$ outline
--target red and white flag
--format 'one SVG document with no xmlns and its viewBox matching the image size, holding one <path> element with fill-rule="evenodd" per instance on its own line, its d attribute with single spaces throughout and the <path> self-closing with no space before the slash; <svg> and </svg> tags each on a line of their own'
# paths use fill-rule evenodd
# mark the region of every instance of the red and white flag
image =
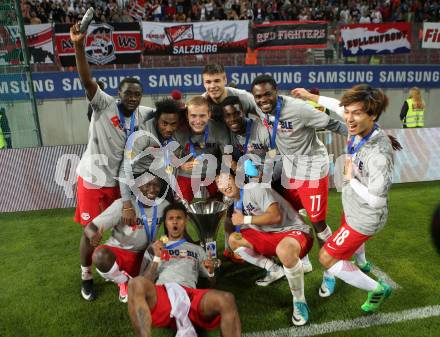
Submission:
<svg viewBox="0 0 440 337">
<path fill-rule="evenodd" d="M 142 21 L 143 18 L 145 13 L 146 0 L 134 0 L 134 4 L 132 6 L 129 11 L 129 15 L 138 21 Z"/>
</svg>

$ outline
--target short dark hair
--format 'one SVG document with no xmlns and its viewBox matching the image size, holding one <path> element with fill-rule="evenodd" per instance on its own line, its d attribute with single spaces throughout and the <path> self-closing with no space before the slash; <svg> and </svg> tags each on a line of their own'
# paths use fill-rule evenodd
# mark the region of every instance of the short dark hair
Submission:
<svg viewBox="0 0 440 337">
<path fill-rule="evenodd" d="M 183 203 L 179 202 L 174 202 L 165 207 L 163 213 L 163 219 L 165 220 L 168 212 L 174 210 L 180 210 L 180 211 L 184 212 L 185 216 L 187 216 L 187 210 Z"/>
<path fill-rule="evenodd" d="M 202 76 L 204 74 L 218 74 L 225 73 L 225 70 L 223 66 L 219 64 L 206 64 L 202 72 Z"/>
<path fill-rule="evenodd" d="M 260 84 L 269 83 L 274 87 L 272 88 L 277 89 L 277 84 L 273 77 L 269 75 L 264 74 L 256 77 L 253 81 L 251 87 L 251 92 L 255 86 Z"/>
<path fill-rule="evenodd" d="M 341 99 L 340 106 L 347 106 L 354 103 L 362 103 L 365 111 L 369 116 L 377 115 L 376 122 L 387 107 L 389 102 L 388 98 L 381 89 L 374 88 L 369 85 L 365 84 L 361 84 L 355 86 L 348 90 L 344 93 Z"/>
<path fill-rule="evenodd" d="M 142 84 L 139 79 L 132 77 L 126 77 L 120 82 L 118 86 L 118 90 L 121 90 L 124 84 L 129 83 L 134 84 L 138 84 L 141 88 L 143 93 L 143 88 Z"/>
<path fill-rule="evenodd" d="M 171 98 L 165 98 L 155 103 L 156 110 L 154 114 L 154 118 L 158 119 L 162 114 L 176 114 L 180 117 L 182 110 L 179 105 L 179 102 Z"/>
<path fill-rule="evenodd" d="M 238 104 L 241 108 L 243 108 L 242 104 L 240 100 L 237 96 L 228 96 L 223 100 L 222 104 L 222 108 L 223 107 L 230 105 L 234 105 Z"/>
</svg>

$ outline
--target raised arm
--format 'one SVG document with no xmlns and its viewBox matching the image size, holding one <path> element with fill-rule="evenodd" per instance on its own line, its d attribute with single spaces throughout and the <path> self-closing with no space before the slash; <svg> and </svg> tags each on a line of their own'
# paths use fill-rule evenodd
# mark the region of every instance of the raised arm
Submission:
<svg viewBox="0 0 440 337">
<path fill-rule="evenodd" d="M 72 41 L 74 46 L 75 52 L 76 63 L 79 75 L 83 85 L 86 91 L 87 97 L 90 101 L 94 97 L 98 87 L 97 83 L 92 79 L 91 72 L 86 58 L 85 49 L 85 39 L 86 33 L 80 33 L 79 28 L 79 23 L 77 23 L 71 27 L 70 32 L 70 37 Z"/>
</svg>

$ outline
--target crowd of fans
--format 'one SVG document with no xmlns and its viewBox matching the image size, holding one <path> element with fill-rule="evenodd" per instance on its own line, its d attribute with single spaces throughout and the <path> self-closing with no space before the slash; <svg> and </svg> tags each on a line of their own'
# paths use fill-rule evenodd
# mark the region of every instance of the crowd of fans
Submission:
<svg viewBox="0 0 440 337">
<path fill-rule="evenodd" d="M 95 22 L 131 22 L 136 20 L 177 22 L 220 20 L 251 20 L 258 23 L 281 20 L 324 20 L 334 23 L 346 24 L 351 23 L 412 22 L 421 22 L 426 21 L 435 22 L 440 20 L 440 2 L 436 0 L 365 0 L 359 1 L 335 0 L 171 0 L 28 0 L 22 0 L 22 11 L 24 16 L 25 24 L 35 24 L 51 22 L 58 23 L 71 23 L 81 19 L 88 7 L 92 6 L 96 9 Z M 132 9 L 138 2 L 145 8 L 142 18 Z"/>
</svg>

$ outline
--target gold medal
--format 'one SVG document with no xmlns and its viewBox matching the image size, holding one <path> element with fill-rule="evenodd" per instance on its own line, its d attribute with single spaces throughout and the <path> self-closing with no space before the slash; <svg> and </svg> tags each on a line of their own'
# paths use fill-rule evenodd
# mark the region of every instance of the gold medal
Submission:
<svg viewBox="0 0 440 337">
<path fill-rule="evenodd" d="M 205 146 L 205 143 L 200 143 L 199 146 L 202 150 Z"/>
<path fill-rule="evenodd" d="M 173 169 L 171 165 L 167 165 L 169 166 L 166 166 L 165 171 L 167 174 L 171 174 L 173 173 Z"/>
<path fill-rule="evenodd" d="M 231 234 L 233 237 L 233 239 L 237 240 L 241 240 L 242 238 L 242 234 L 238 232 L 235 232 Z"/>
<path fill-rule="evenodd" d="M 161 236 L 159 240 L 164 244 L 165 244 L 169 241 L 168 237 L 164 235 L 165 236 Z"/>
<path fill-rule="evenodd" d="M 276 155 L 276 149 L 272 149 L 268 151 L 269 156 L 270 158 L 274 158 Z"/>
<path fill-rule="evenodd" d="M 128 159 L 132 159 L 134 155 L 133 151 L 131 150 L 129 151 L 128 152 L 127 150 L 126 155 Z"/>
</svg>

